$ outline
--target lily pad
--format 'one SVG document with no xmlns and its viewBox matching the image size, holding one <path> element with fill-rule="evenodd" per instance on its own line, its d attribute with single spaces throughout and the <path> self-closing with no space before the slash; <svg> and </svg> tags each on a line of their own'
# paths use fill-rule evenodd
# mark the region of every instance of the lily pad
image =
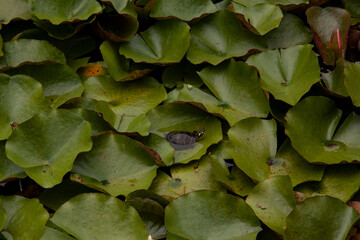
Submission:
<svg viewBox="0 0 360 240">
<path fill-rule="evenodd" d="M 68 110 L 78 114 L 80 116 L 86 121 L 90 123 L 91 127 L 91 135 L 98 135 L 105 132 L 112 130 L 111 128 L 98 113 L 92 110 L 87 109 L 83 108 L 73 108 Z"/>
<path fill-rule="evenodd" d="M 48 239 L 55 240 L 75 240 L 74 238 L 65 233 L 50 227 L 46 227 L 45 231 L 43 235 L 40 239 L 41 240 L 50 240 Z"/>
<path fill-rule="evenodd" d="M 78 76 L 69 66 L 61 64 L 53 63 L 46 63 L 39 65 L 29 65 L 27 64 L 15 69 L 12 69 L 5 72 L 10 75 L 17 74 L 24 74 L 32 77 L 41 83 L 44 95 L 52 108 L 55 109 L 63 104 L 71 98 L 80 97 L 83 91 L 83 89 L 80 78 Z"/>
<path fill-rule="evenodd" d="M 178 103 L 169 103 L 157 107 L 147 114 L 147 116 L 151 123 L 150 132 L 158 135 L 161 137 L 165 138 L 169 132 L 176 131 L 187 131 L 191 132 L 205 129 L 204 135 L 197 141 L 186 149 L 182 150 L 176 150 L 174 153 L 175 163 L 187 163 L 193 160 L 198 159 L 205 154 L 207 149 L 209 146 L 218 142 L 222 139 L 222 133 L 220 121 L 214 117 L 192 106 Z"/>
<path fill-rule="evenodd" d="M 325 64 L 330 65 L 335 65 L 337 59 L 345 56 L 347 41 L 348 32 L 350 27 L 351 17 L 350 13 L 344 9 L 333 7 L 329 7 L 323 8 L 316 6 L 312 6 L 306 10 L 307 20 L 313 33 L 316 46 Z"/>
<path fill-rule="evenodd" d="M 48 188 L 52 187 L 57 184 L 61 183 L 63 177 L 67 172 L 71 170 L 74 160 L 78 153 L 91 150 L 92 144 L 90 133 L 91 129 L 89 123 L 85 121 L 78 115 L 67 110 L 60 109 L 43 112 L 39 114 L 15 128 L 14 132 L 7 141 L 5 146 L 7 157 L 16 164 L 24 168 L 27 175 L 43 187 Z"/>
<path fill-rule="evenodd" d="M 258 4 L 247 7 L 243 5 L 233 2 L 233 9 L 236 14 L 240 15 L 240 18 L 245 24 L 249 29 L 257 34 L 263 35 L 272 30 L 278 27 L 283 17 L 283 14 L 280 7 L 271 4 L 263 3 Z"/>
<path fill-rule="evenodd" d="M 43 234 L 45 230 L 45 225 L 49 217 L 48 212 L 43 208 L 42 204 L 40 204 L 38 199 L 29 199 L 19 196 L 15 195 L 13 196 L 0 196 L 1 201 L 3 207 L 6 212 L 7 216 L 5 225 L 3 231 L 10 233 L 12 237 L 11 239 L 40 239 Z"/>
<path fill-rule="evenodd" d="M 187 58 L 191 63 L 196 64 L 204 62 L 208 62 L 214 65 L 216 65 L 225 60 L 232 57 L 239 57 L 247 55 L 250 52 L 256 50 L 264 50 L 266 46 L 265 42 L 258 36 L 252 33 L 242 29 L 241 22 L 237 19 L 233 13 L 225 10 L 221 10 L 204 18 L 199 22 L 191 25 L 191 39 L 190 46 L 187 52 Z"/>
<path fill-rule="evenodd" d="M 221 191 L 225 192 L 225 188 L 219 183 L 215 180 L 211 165 L 209 161 L 208 156 L 203 156 L 200 160 L 189 163 L 185 165 L 176 165 L 170 168 L 171 177 L 166 174 L 160 171 L 158 175 L 154 180 L 149 190 L 169 200 L 173 199 L 190 192 L 201 190 L 208 190 Z"/>
<path fill-rule="evenodd" d="M 85 20 L 89 18 L 92 14 L 96 14 L 102 12 L 102 8 L 100 4 L 95 0 L 54 0 L 50 1 L 44 0 L 28 0 L 30 11 L 35 16 L 40 19 L 44 19 L 49 20 L 52 24 L 57 25 L 64 22 L 71 22 L 81 20 Z M 69 7 L 63 7 L 67 5 Z"/>
<path fill-rule="evenodd" d="M 201 79 L 196 72 L 197 70 L 201 70 L 196 66 L 185 60 L 186 61 L 183 61 L 178 64 L 167 67 L 163 72 L 162 77 L 162 81 L 167 88 L 172 88 L 176 86 L 176 85 L 180 85 L 184 83 L 189 84 L 195 87 L 199 87 L 203 85 L 203 83 Z"/>
<path fill-rule="evenodd" d="M 340 127 L 337 126 L 341 117 L 342 111 L 336 108 L 335 103 L 331 100 L 327 98 L 319 96 L 312 96 L 305 99 L 288 111 L 285 118 L 287 122 L 285 129 L 286 134 L 290 137 L 291 142 L 294 148 L 308 161 L 312 163 L 337 164 L 344 161 L 349 162 L 356 160 L 360 160 L 359 156 L 360 152 L 360 146 L 357 141 L 360 137 L 359 132 L 357 131 L 360 120 L 360 116 L 354 113 L 349 114 Z"/>
<path fill-rule="evenodd" d="M 358 82 L 359 82 L 360 64 L 360 63 L 357 63 L 347 62 L 344 71 L 344 78 L 343 80 L 347 91 L 350 96 L 352 101 L 355 106 L 359 107 L 360 105 L 360 95 L 359 97 L 360 92 L 360 88 Z"/>
<path fill-rule="evenodd" d="M 0 74 L 0 140 L 7 139 L 11 135 L 14 128 L 19 124 L 29 119 L 38 113 L 49 109 L 49 106 L 44 97 L 41 84 L 32 78 L 24 75 L 16 75 L 11 77 L 4 74 Z"/>
<path fill-rule="evenodd" d="M 253 6 L 257 4 L 265 3 L 275 5 L 289 5 L 291 4 L 296 5 L 304 3 L 309 3 L 309 0 L 233 0 L 233 1 L 244 5 L 245 6 Z"/>
<path fill-rule="evenodd" d="M 285 232 L 285 240 L 317 239 L 336 240 L 345 240 L 346 237 L 351 227 L 360 217 L 356 210 L 348 206 L 343 202 L 334 198 L 325 196 L 323 197 L 312 197 L 297 205 L 287 218 L 286 223 L 287 226 Z"/>
<path fill-rule="evenodd" d="M 23 169 L 8 159 L 5 153 L 5 145 L 6 141 L 0 141 L 0 183 L 9 179 L 10 180 L 16 178 L 24 178 L 27 176 Z M 0 225 L 0 231 L 1 229 L 1 223 Z"/>
<path fill-rule="evenodd" d="M 191 0 L 183 0 L 180 5 L 177 0 L 159 0 L 155 1 L 153 6 L 151 10 L 150 17 L 161 19 L 168 18 L 176 18 L 185 21 L 190 21 L 196 18 L 197 19 L 206 14 L 210 14 L 218 10 L 211 0 L 199 0 L 195 2 Z"/>
<path fill-rule="evenodd" d="M 336 63 L 336 66 L 334 70 L 330 72 L 326 73 L 321 73 L 322 79 L 326 88 L 332 92 L 341 96 L 347 97 L 350 95 L 349 94 L 346 88 L 344 81 L 345 76 L 344 71 L 345 68 L 343 59 L 338 59 Z M 349 79 L 348 82 L 350 82 L 350 86 L 353 80 Z M 357 97 L 353 95 L 354 99 L 358 98 Z M 356 89 L 356 86 L 352 85 L 355 89 Z"/>
<path fill-rule="evenodd" d="M 71 179 L 92 188 L 108 193 L 113 196 L 123 195 L 127 195 L 131 192 L 140 189 L 146 189 L 150 187 L 152 181 L 156 175 L 156 171 L 157 167 L 151 155 L 136 141 L 123 135 L 115 134 L 105 134 L 93 138 L 94 145 L 91 151 L 87 153 L 83 153 L 78 156 L 73 166 Z"/>
<path fill-rule="evenodd" d="M 125 236 L 130 239 L 147 239 L 147 231 L 145 226 L 135 209 L 117 198 L 98 193 L 85 193 L 77 196 L 62 205 L 55 213 L 51 221 L 79 240 L 88 240 L 103 239 L 114 240 L 119 239 L 119 236 Z"/>
<path fill-rule="evenodd" d="M 297 45 L 308 44 L 312 39 L 312 35 L 310 30 L 305 26 L 303 21 L 298 17 L 292 14 L 286 13 L 282 19 L 278 28 L 272 30 L 263 36 L 267 44 L 269 49 L 282 48 L 288 48 Z"/>
<path fill-rule="evenodd" d="M 214 239 L 223 240 L 227 239 L 250 240 L 255 240 L 257 235 L 261 230 L 260 223 L 252 210 L 242 199 L 225 193 L 210 191 L 198 191 L 187 194 L 176 199 L 169 204 L 165 210 L 165 224 L 169 234 L 171 233 L 170 238 L 168 234 L 168 240 L 183 239 L 193 240 L 198 239 Z"/>
<path fill-rule="evenodd" d="M 309 89 L 312 85 L 320 80 L 320 69 L 316 54 L 312 51 L 313 45 L 298 45 L 285 49 L 264 51 L 265 52 L 250 56 L 246 62 L 250 65 L 255 66 L 260 73 L 261 83 L 263 88 L 273 94 L 275 98 L 283 101 L 294 106 Z"/>
<path fill-rule="evenodd" d="M 162 102 L 167 96 L 165 88 L 154 79 L 155 78 L 148 77 L 128 82 L 116 82 L 111 77 L 105 76 L 96 76 L 86 79 L 84 83 L 85 91 L 85 96 L 99 101 L 96 107 L 96 111 L 101 113 L 106 121 L 110 123 L 118 132 L 137 132 L 143 135 L 148 135 L 148 130 L 150 126 L 150 123 L 144 114 L 145 114 Z"/>
<path fill-rule="evenodd" d="M 154 150 L 158 153 L 161 159 L 161 163 L 157 165 L 164 166 L 169 166 L 173 164 L 174 162 L 174 149 L 170 143 L 165 139 L 155 134 L 150 133 L 149 136 L 143 137 L 138 140 L 143 143 L 145 146 L 149 147 Z"/>
<path fill-rule="evenodd" d="M 29 8 L 26 0 L 1 0 L 0 3 L 1 7 L 0 10 L 0 14 L 1 18 L 0 19 L 0 23 L 5 24 L 7 24 L 14 19 L 21 18 L 19 19 L 27 20 L 31 18 L 31 14 L 29 12 Z"/>
<path fill-rule="evenodd" d="M 2 201 L 0 198 L 0 230 L 2 230 L 5 225 L 7 216 L 7 214 L 5 210 L 2 205 Z"/>
<path fill-rule="evenodd" d="M 342 0 L 342 2 L 346 10 L 350 13 L 352 17 L 360 17 L 360 5 L 358 1 L 356 0 Z"/>
<path fill-rule="evenodd" d="M 131 59 L 135 62 L 141 62 L 161 64 L 167 64 L 180 62 L 189 47 L 190 39 L 190 32 L 189 34 L 190 27 L 184 22 L 177 20 L 166 20 L 164 21 L 159 21 L 142 33 L 136 35 L 128 42 L 120 44 L 119 52 L 127 58 Z"/>
<path fill-rule="evenodd" d="M 1 58 L 4 54 L 3 49 L 2 51 L 3 45 L 3 39 L 1 35 L 0 36 L 0 56 Z M 2 28 L 2 26 L 0 22 L 0 31 Z"/>
<path fill-rule="evenodd" d="M 100 49 L 101 53 L 107 66 L 108 71 L 114 80 L 119 81 L 127 81 L 137 79 L 142 77 L 146 75 L 152 71 L 152 67 L 142 64 L 137 64 L 126 58 L 118 53 L 119 48 L 119 44 L 113 43 L 109 41 L 105 41 L 101 44 Z"/>
<path fill-rule="evenodd" d="M 66 64 L 66 60 L 64 54 L 59 50 L 53 46 L 48 42 L 44 40 L 26 39 L 20 39 L 4 43 L 3 48 L 4 56 L 0 58 L 0 70 L 3 70 L 7 68 L 17 67 L 25 63 L 33 63 L 54 62 Z"/>
<path fill-rule="evenodd" d="M 246 199 L 246 203 L 252 208 L 259 219 L 263 222 L 270 228 L 283 236 L 286 228 L 286 219 L 295 206 L 296 203 L 293 191 L 292 186 L 291 180 L 289 176 L 276 176 L 265 180 L 257 185 L 252 191 Z"/>
</svg>

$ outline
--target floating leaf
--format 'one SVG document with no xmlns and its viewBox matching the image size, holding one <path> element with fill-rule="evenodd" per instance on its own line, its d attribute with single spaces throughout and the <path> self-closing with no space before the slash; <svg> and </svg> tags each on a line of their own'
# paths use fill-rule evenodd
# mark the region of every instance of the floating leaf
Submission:
<svg viewBox="0 0 360 240">
<path fill-rule="evenodd" d="M 78 76 L 69 66 L 61 64 L 49 63 L 45 63 L 41 65 L 24 65 L 20 67 L 6 72 L 8 74 L 24 74 L 32 77 L 41 83 L 43 90 L 44 95 L 52 108 L 55 109 L 70 99 L 81 96 L 83 89 L 80 78 Z"/>
<path fill-rule="evenodd" d="M 43 40 L 25 39 L 21 39 L 3 43 L 3 48 L 4 56 L 0 58 L 0 70 L 4 70 L 6 68 L 17 67 L 25 63 L 33 63 L 52 62 L 56 62 L 66 64 L 66 60 L 64 54 L 48 42 Z"/>
<path fill-rule="evenodd" d="M 323 196 L 325 197 L 312 197 L 297 205 L 287 218 L 286 223 L 285 240 L 317 239 L 336 240 L 344 240 L 353 224 L 358 220 L 360 216 L 355 210 L 339 200 L 331 197 Z"/>
<path fill-rule="evenodd" d="M 220 122 L 219 120 L 196 108 L 189 105 L 174 103 L 170 103 L 159 106 L 153 110 L 147 115 L 151 123 L 150 132 L 158 135 L 161 137 L 165 138 L 169 132 L 176 131 L 187 131 L 191 132 L 205 129 L 204 135 L 192 145 L 184 145 L 185 149 L 181 149 L 175 150 L 174 156 L 175 160 L 175 163 L 187 163 L 192 160 L 198 159 L 205 154 L 207 149 L 209 146 L 218 142 L 222 139 L 222 134 Z"/>
<path fill-rule="evenodd" d="M 283 235 L 286 227 L 286 218 L 296 205 L 295 197 L 293 192 L 291 180 L 289 176 L 276 176 L 265 180 L 261 182 L 256 186 L 254 188 L 246 199 L 246 203 L 252 208 L 259 219 L 265 224 L 273 230 L 282 235 Z"/>
<path fill-rule="evenodd" d="M 0 141 L 0 182 L 6 181 L 7 179 L 20 178 L 25 178 L 26 174 L 23 169 L 8 159 L 5 153 L 5 145 L 6 141 Z M 1 223 L 0 225 L 0 231 L 1 229 Z"/>
<path fill-rule="evenodd" d="M 45 231 L 43 235 L 40 239 L 41 240 L 47 240 L 51 239 L 52 240 L 75 240 L 74 238 L 68 235 L 67 234 L 55 229 L 50 227 L 46 227 Z"/>
<path fill-rule="evenodd" d="M 220 240 L 224 239 L 255 240 L 257 235 L 261 230 L 260 223 L 249 206 L 242 199 L 225 193 L 210 191 L 198 191 L 187 194 L 176 199 L 169 204 L 165 210 L 165 224 L 168 231 L 168 240 L 183 239 L 216 239 Z"/>
<path fill-rule="evenodd" d="M 88 151 L 92 148 L 92 142 L 90 138 L 90 124 L 76 114 L 66 110 L 61 109 L 43 112 L 39 114 L 15 128 L 14 132 L 7 141 L 6 146 L 6 153 L 8 158 L 19 166 L 23 167 L 28 176 L 34 180 L 43 187 L 49 188 L 61 182 L 64 175 L 71 170 L 75 158 L 79 152 Z"/>
<path fill-rule="evenodd" d="M 174 149 L 169 142 L 165 139 L 155 134 L 149 134 L 149 136 L 144 137 L 138 140 L 141 142 L 146 146 L 149 147 L 154 150 L 159 154 L 161 159 L 162 164 L 161 162 L 160 166 L 169 166 L 173 164 L 174 162 Z"/>
<path fill-rule="evenodd" d="M 147 239 L 147 231 L 145 226 L 135 209 L 117 198 L 98 193 L 85 193 L 77 196 L 62 205 L 55 213 L 51 221 L 79 240 L 88 240 L 103 239 L 112 240 L 119 239 L 119 236 L 125 236 L 130 239 Z"/>
<path fill-rule="evenodd" d="M 157 167 L 151 155 L 146 150 L 141 147 L 139 143 L 126 136 L 117 134 L 106 134 L 93 138 L 94 145 L 91 151 L 87 153 L 83 153 L 78 156 L 71 171 L 77 174 L 71 175 L 71 179 L 92 188 L 108 193 L 113 196 L 123 195 L 127 195 L 131 192 L 140 189 L 145 189 L 149 188 L 153 179 L 156 175 L 156 171 Z"/>
<path fill-rule="evenodd" d="M 344 60 L 342 59 L 338 59 L 336 63 L 336 66 L 334 70 L 330 72 L 326 73 L 321 73 L 322 79 L 327 89 L 337 94 L 345 97 L 349 96 L 348 92 L 345 86 L 344 80 L 345 76 L 344 71 L 345 67 L 343 65 Z M 354 99 L 357 97 L 353 95 Z M 356 89 L 356 86 L 353 87 Z M 351 84 L 352 80 L 350 80 Z"/>
<path fill-rule="evenodd" d="M 192 64 L 187 61 L 183 61 L 178 64 L 167 67 L 163 72 L 162 77 L 162 81 L 167 88 L 172 88 L 183 83 L 189 84 L 196 87 L 200 87 L 203 83 L 201 79 L 195 71 L 200 70 L 198 67 Z"/>
<path fill-rule="evenodd" d="M 296 5 L 304 3 L 309 3 L 309 0 L 233 0 L 233 1 L 241 4 L 245 6 L 253 6 L 258 4 L 265 3 L 276 5 L 288 5 L 292 4 Z"/>
<path fill-rule="evenodd" d="M 204 190 L 225 191 L 224 187 L 214 179 L 214 174 L 211 165 L 207 156 L 203 156 L 199 161 L 193 161 L 185 165 L 176 165 L 170 168 L 171 177 L 160 171 L 158 175 L 154 180 L 150 188 L 151 191 L 155 193 L 168 199 L 176 198 L 187 193 L 200 190 Z"/>
<path fill-rule="evenodd" d="M 0 11 L 0 23 L 4 24 L 8 24 L 11 20 L 19 18 L 25 20 L 27 20 L 31 18 L 31 14 L 29 12 L 29 8 L 26 0 L 1 0 L 0 3 L 1 6 Z"/>
<path fill-rule="evenodd" d="M 86 121 L 90 123 L 91 127 L 91 135 L 98 135 L 107 131 L 113 130 L 111 128 L 104 120 L 99 114 L 94 111 L 88 109 L 80 108 L 73 108 L 68 110 L 78 114 L 80 116 Z"/>
<path fill-rule="evenodd" d="M 323 8 L 316 6 L 312 6 L 306 10 L 307 20 L 313 33 L 315 43 L 320 54 L 325 64 L 330 65 L 335 65 L 337 58 L 343 58 L 345 54 L 347 43 L 347 37 L 350 26 L 351 16 L 348 12 L 344 9 L 333 7 L 329 7 Z"/>
<path fill-rule="evenodd" d="M 235 13 L 240 15 L 240 18 L 250 30 L 258 34 L 263 35 L 272 30 L 273 29 L 278 27 L 283 17 L 283 14 L 280 7 L 270 4 L 262 3 L 254 5 L 247 7 L 243 5 L 233 2 L 233 9 Z"/>
<path fill-rule="evenodd" d="M 2 205 L 2 201 L 0 198 L 0 230 L 2 230 L 5 225 L 7 216 L 7 214 L 5 210 Z"/>
<path fill-rule="evenodd" d="M 312 50 L 313 46 L 311 45 L 299 45 L 284 49 L 266 51 L 249 57 L 247 61 L 249 65 L 255 66 L 260 73 L 262 87 L 266 90 L 273 94 L 275 98 L 283 101 L 294 106 L 309 89 L 312 85 L 320 80 L 320 69 L 316 55 Z"/>
<path fill-rule="evenodd" d="M 17 195 L 11 196 L 1 196 L 0 194 L 0 198 L 3 207 L 6 212 L 7 216 L 5 225 L 3 230 L 11 234 L 13 240 L 22 239 L 39 239 L 43 234 L 45 230 L 45 225 L 49 217 L 48 213 L 39 202 L 37 199 L 28 199 Z"/>
<path fill-rule="evenodd" d="M 11 134 L 14 128 L 19 124 L 29 119 L 38 113 L 49 109 L 49 107 L 42 92 L 42 88 L 41 84 L 30 77 L 22 75 L 9 76 L 4 74 L 0 74 L 0 140 L 7 139 Z"/>
<path fill-rule="evenodd" d="M 356 63 L 348 62 L 344 70 L 344 78 L 343 80 L 347 91 L 350 96 L 352 101 L 355 106 L 359 107 L 360 105 L 360 98 L 359 96 L 360 92 L 360 88 L 358 83 L 359 81 L 360 67 L 360 63 Z"/>
<path fill-rule="evenodd" d="M 278 28 L 274 29 L 263 36 L 263 37 L 267 44 L 269 49 L 282 48 L 288 48 L 297 45 L 308 44 L 312 39 L 312 35 L 310 30 L 306 27 L 301 19 L 295 15 L 286 13 L 282 19 Z"/>
<path fill-rule="evenodd" d="M 360 138 L 359 132 L 357 131 L 360 120 L 360 116 L 354 113 L 349 114 L 340 127 L 337 127 L 341 116 L 342 111 L 336 108 L 335 103 L 331 100 L 327 98 L 319 96 L 313 96 L 306 98 L 288 111 L 285 118 L 287 122 L 285 129 L 286 134 L 290 137 L 293 147 L 308 161 L 312 163 L 337 164 L 344 161 L 349 162 L 355 160 L 359 160 L 360 148 L 357 139 Z"/>
<path fill-rule="evenodd" d="M 28 0 L 30 11 L 35 16 L 40 19 L 44 19 L 49 20 L 52 24 L 57 25 L 64 22 L 71 22 L 79 20 L 85 20 L 89 18 L 93 14 L 101 12 L 102 8 L 100 4 L 95 0 L 54 0 L 50 1 L 44 0 Z M 65 6 L 71 6 L 69 7 L 63 7 Z"/>
<path fill-rule="evenodd" d="M 360 5 L 358 1 L 356 0 L 342 0 L 342 2 L 346 10 L 350 13 L 352 17 L 360 17 Z"/>
<path fill-rule="evenodd" d="M 135 62 L 141 62 L 163 64 L 176 63 L 181 61 L 189 46 L 190 38 L 190 34 L 189 32 L 190 28 L 186 23 L 176 20 L 166 20 L 164 21 L 159 21 L 142 33 L 136 35 L 128 42 L 120 44 L 119 52 L 127 58 L 131 58 Z"/>
<path fill-rule="evenodd" d="M 199 22 L 192 25 L 191 28 L 191 39 L 190 46 L 187 52 L 187 58 L 191 63 L 196 64 L 204 62 L 208 62 L 214 65 L 216 65 L 225 60 L 232 57 L 238 57 L 246 55 L 251 51 L 258 50 L 262 50 L 266 48 L 266 45 L 260 37 L 250 32 L 243 30 L 241 26 L 241 22 L 229 11 L 222 10 L 204 18 Z"/>
<path fill-rule="evenodd" d="M 1 35 L 0 36 L 0 56 L 1 58 L 4 54 L 2 49 L 3 47 L 3 39 Z M 2 26 L 0 22 L 0 31 L 2 28 Z"/>
<path fill-rule="evenodd" d="M 63 40 L 58 40 L 53 42 L 54 45 L 64 53 L 67 59 L 68 60 L 72 60 L 81 57 L 86 54 L 90 54 L 89 53 L 97 48 L 96 44 L 95 39 L 88 35 L 85 35 L 81 33 L 77 34 L 71 38 Z"/>
<path fill-rule="evenodd" d="M 168 18 L 176 18 L 185 21 L 190 21 L 195 18 L 197 19 L 206 14 L 210 14 L 218 10 L 211 0 L 199 0 L 195 2 L 191 0 L 183 0 L 180 5 L 177 0 L 158 0 L 153 2 L 154 4 L 151 10 L 150 17 L 161 19 Z"/>
</svg>

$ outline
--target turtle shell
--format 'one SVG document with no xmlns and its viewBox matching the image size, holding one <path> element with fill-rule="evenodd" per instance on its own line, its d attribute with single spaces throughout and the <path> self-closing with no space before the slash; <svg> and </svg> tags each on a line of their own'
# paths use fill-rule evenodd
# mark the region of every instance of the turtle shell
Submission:
<svg viewBox="0 0 360 240">
<path fill-rule="evenodd" d="M 171 143 L 171 144 L 182 145 L 190 145 L 196 142 L 197 138 L 195 134 L 193 133 L 182 131 L 174 131 L 169 133 L 168 133 L 166 137 L 167 141 Z"/>
</svg>

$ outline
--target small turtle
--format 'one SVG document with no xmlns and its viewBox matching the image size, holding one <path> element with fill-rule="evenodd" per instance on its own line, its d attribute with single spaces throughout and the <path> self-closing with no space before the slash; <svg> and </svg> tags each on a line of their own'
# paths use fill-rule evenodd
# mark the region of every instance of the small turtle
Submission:
<svg viewBox="0 0 360 240">
<path fill-rule="evenodd" d="M 175 150 L 185 149 L 187 149 L 183 147 L 190 146 L 193 144 L 204 134 L 205 130 L 206 129 L 202 129 L 199 131 L 190 132 L 182 131 L 173 131 L 168 133 L 166 137 L 166 140 L 171 143 Z"/>
</svg>

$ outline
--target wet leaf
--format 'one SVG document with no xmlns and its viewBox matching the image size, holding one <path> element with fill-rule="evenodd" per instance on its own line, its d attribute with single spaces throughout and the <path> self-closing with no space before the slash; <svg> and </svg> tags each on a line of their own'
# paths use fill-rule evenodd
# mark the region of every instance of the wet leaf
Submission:
<svg viewBox="0 0 360 240">
<path fill-rule="evenodd" d="M 15 178 L 24 178 L 27 176 L 23 169 L 8 159 L 5 153 L 5 145 L 6 141 L 0 141 L 0 182 L 1 182 Z M 0 225 L 0 231 L 1 229 L 1 223 Z"/>
<path fill-rule="evenodd" d="M 0 6 L 1 4 L 0 13 L 0 23 L 5 24 L 7 24 L 14 19 L 21 18 L 19 19 L 27 20 L 31 18 L 31 14 L 29 12 L 29 8 L 26 0 L 0 0 Z"/>
<path fill-rule="evenodd" d="M 360 67 L 360 63 L 357 63 L 347 62 L 344 71 L 344 78 L 343 80 L 347 91 L 350 96 L 352 101 L 354 105 L 359 107 L 360 105 L 360 98 L 359 96 L 360 92 L 360 88 L 358 84 L 359 80 Z"/>
<path fill-rule="evenodd" d="M 168 18 L 176 18 L 185 21 L 190 21 L 193 19 L 197 19 L 203 16 L 203 15 L 212 13 L 217 10 L 216 6 L 213 4 L 211 0 L 199 0 L 195 2 L 191 0 L 183 0 L 180 5 L 177 0 L 156 0 L 151 10 L 150 17 L 161 19 Z"/>
<path fill-rule="evenodd" d="M 222 139 L 222 133 L 220 121 L 214 117 L 192 106 L 178 103 L 168 103 L 157 107 L 147 114 L 147 116 L 151 122 L 150 133 L 153 133 L 165 138 L 169 132 L 176 131 L 187 131 L 191 133 L 194 131 L 199 131 L 205 128 L 205 132 L 201 138 L 193 144 L 189 145 L 184 145 L 174 146 L 177 148 L 174 153 L 175 163 L 187 163 L 193 160 L 198 159 L 205 154 L 207 149 L 209 146 L 218 142 Z"/>
<path fill-rule="evenodd" d="M 49 217 L 49 215 L 37 199 L 27 199 L 23 197 L 14 195 L 16 196 L 0 196 L 1 201 L 3 207 L 6 212 L 7 216 L 5 225 L 3 230 L 11 234 L 13 240 L 28 239 L 39 239 L 43 234 L 45 230 L 45 225 Z"/>
<path fill-rule="evenodd" d="M 339 200 L 331 197 L 323 196 L 325 197 L 312 197 L 297 205 L 288 217 L 286 221 L 285 240 L 317 239 L 336 240 L 344 240 L 353 224 L 358 220 L 360 216 L 355 210 Z"/>
<path fill-rule="evenodd" d="M 190 28 L 186 23 L 176 20 L 166 20 L 164 21 L 159 21 L 145 31 L 136 35 L 128 42 L 120 44 L 119 52 L 127 58 L 131 59 L 135 62 L 142 62 L 160 64 L 176 63 L 181 61 L 189 46 L 190 38 L 190 34 L 189 32 Z"/>
<path fill-rule="evenodd" d="M 11 135 L 13 130 L 17 125 L 26 121 L 38 113 L 49 109 L 49 106 L 44 97 L 41 84 L 32 78 L 24 75 L 16 75 L 11 77 L 4 74 L 0 74 L 0 140 L 7 139 Z"/>
<path fill-rule="evenodd" d="M 54 110 L 43 112 L 39 114 L 15 128 L 14 132 L 7 141 L 5 146 L 7 157 L 16 164 L 24 168 L 27 175 L 43 187 L 48 188 L 52 187 L 57 184 L 61 183 L 63 177 L 67 172 L 71 170 L 75 158 L 79 152 L 88 151 L 92 148 L 92 142 L 90 138 L 90 124 L 76 114 L 66 110 Z"/>
<path fill-rule="evenodd" d="M 85 20 L 89 18 L 93 14 L 101 12 L 102 8 L 100 4 L 95 0 L 54 0 L 50 1 L 44 0 L 28 0 L 30 11 L 35 16 L 40 19 L 44 19 L 49 20 L 52 24 L 57 25 L 64 22 L 71 22 L 81 20 Z M 71 6 L 69 7 L 63 7 L 65 6 Z"/>
<path fill-rule="evenodd" d="M 119 239 L 119 236 L 125 236 L 131 239 L 147 239 L 147 231 L 145 226 L 135 209 L 117 198 L 98 193 L 84 193 L 73 198 L 61 206 L 55 213 L 51 221 L 79 240 L 86 240 L 105 239 L 112 240 Z"/>
<path fill-rule="evenodd" d="M 290 212 L 292 211 L 296 204 L 295 198 L 293 192 L 291 180 L 289 176 L 276 176 L 265 180 L 257 185 L 251 192 L 247 198 L 246 202 L 254 211 L 257 217 L 270 228 L 283 236 L 286 226 L 286 219 Z"/>
<path fill-rule="evenodd" d="M 169 204 L 165 210 L 165 222 L 168 233 L 168 240 L 181 239 L 216 239 L 220 240 L 224 239 L 251 240 L 255 240 L 258 233 L 261 229 L 259 221 L 256 217 L 251 209 L 242 199 L 225 193 L 210 191 L 198 191 L 187 194 L 176 199 Z"/>
<path fill-rule="evenodd" d="M 266 90 L 273 94 L 275 98 L 283 101 L 294 106 L 305 93 L 309 90 L 311 86 L 320 80 L 320 69 L 316 55 L 312 50 L 313 46 L 311 45 L 298 45 L 285 49 L 264 51 L 265 52 L 250 56 L 246 62 L 250 65 L 254 66 L 260 72 L 261 86 Z"/>
<path fill-rule="evenodd" d="M 232 57 L 238 57 L 246 55 L 251 51 L 266 49 L 266 44 L 260 37 L 242 29 L 240 21 L 229 11 L 222 10 L 204 18 L 199 22 L 191 25 L 191 39 L 190 46 L 187 53 L 187 58 L 191 63 L 196 64 L 204 62 L 208 62 L 214 65 L 216 65 L 225 60 Z"/>
</svg>

